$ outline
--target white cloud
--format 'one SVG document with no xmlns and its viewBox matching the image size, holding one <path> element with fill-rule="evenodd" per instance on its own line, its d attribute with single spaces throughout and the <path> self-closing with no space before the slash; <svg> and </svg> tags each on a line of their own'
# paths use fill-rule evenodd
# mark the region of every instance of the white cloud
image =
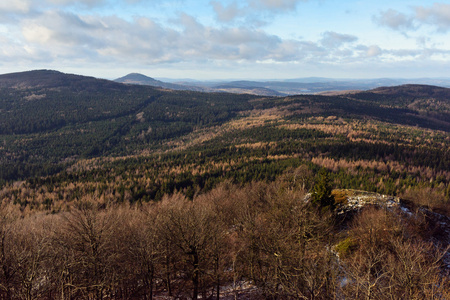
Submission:
<svg viewBox="0 0 450 300">
<path fill-rule="evenodd" d="M 398 30 L 400 31 L 414 29 L 414 17 L 404 14 L 392 9 L 386 10 L 388 11 L 381 12 L 379 16 L 374 17 L 374 20 L 379 24 L 390 28 L 394 30 Z"/>
<path fill-rule="evenodd" d="M 2 0 L 0 3 L 0 14 L 9 13 L 20 14 L 25 15 L 33 11 L 36 12 L 41 11 L 47 9 L 49 5 L 55 5 L 63 7 L 67 7 L 69 5 L 82 5 L 92 7 L 103 3 L 107 0 L 41 0 L 43 1 L 35 0 Z"/>
<path fill-rule="evenodd" d="M 0 55 L 3 59 L 0 60 L 0 66 L 4 67 L 12 65 L 16 68 L 23 64 L 28 69 L 30 64 L 41 63 L 47 63 L 51 61 L 51 57 L 47 56 L 49 55 L 35 47 L 33 47 L 19 43 L 16 41 L 5 36 L 0 34 L 0 43 L 2 46 L 0 49 Z"/>
<path fill-rule="evenodd" d="M 216 14 L 218 20 L 222 22 L 228 22 L 232 21 L 238 17 L 241 13 L 241 11 L 238 7 L 237 3 L 233 1 L 230 5 L 226 6 L 221 3 L 222 2 L 216 1 L 211 1 L 210 3 L 212 6 Z"/>
<path fill-rule="evenodd" d="M 190 16 L 182 15 L 180 21 L 184 27 L 183 33 L 179 37 L 177 44 L 182 57 L 188 57 L 192 59 L 201 59 L 247 60 L 252 61 L 272 59 L 284 59 L 282 52 L 286 53 L 286 49 L 293 46 L 287 46 L 290 42 L 284 41 L 277 36 L 268 34 L 261 30 L 241 27 L 223 28 L 216 28 L 203 26 Z"/>
<path fill-rule="evenodd" d="M 89 20 L 88 19 L 84 20 L 80 17 L 74 14 L 57 11 L 49 11 L 35 18 L 27 20 L 23 22 L 22 33 L 27 41 L 44 45 L 58 44 L 69 47 L 79 45 L 87 44 L 95 46 L 95 40 L 98 38 L 94 35 L 96 30 L 101 27 L 101 24 L 93 19 Z"/>
<path fill-rule="evenodd" d="M 450 28 L 450 4 L 440 3 L 435 3 L 431 6 L 416 6 L 411 14 L 407 14 L 391 9 L 381 12 L 378 16 L 374 16 L 374 21 L 380 25 L 388 27 L 394 30 L 407 32 L 406 31 L 416 30 L 423 25 L 428 25 L 434 27 L 441 32 L 447 32 Z"/>
<path fill-rule="evenodd" d="M 247 24 L 258 24 L 259 26 L 267 24 L 268 22 L 274 15 L 289 12 L 294 12 L 300 2 L 306 2 L 309 0 L 248 0 L 234 1 L 226 5 L 222 3 L 224 1 L 216 0 L 210 1 L 210 3 L 216 15 L 218 21 L 226 23 L 233 22 L 239 19 L 243 20 Z"/>
<path fill-rule="evenodd" d="M 379 46 L 375 45 L 372 45 L 368 47 L 366 53 L 368 58 L 369 57 L 376 57 L 382 54 L 382 50 Z"/>
<path fill-rule="evenodd" d="M 323 37 L 320 43 L 326 47 L 332 48 L 336 48 L 341 46 L 345 44 L 351 43 L 357 41 L 358 39 L 356 36 L 347 34 L 342 34 L 331 31 L 327 31 L 322 34 Z"/>
<path fill-rule="evenodd" d="M 266 62 L 277 63 L 312 63 L 323 64 L 352 63 L 369 58 L 384 60 L 388 55 L 393 59 L 412 59 L 417 58 L 416 54 L 383 49 L 376 45 L 357 45 L 358 37 L 353 35 L 327 31 L 322 34 L 322 38 L 316 42 L 308 41 L 283 39 L 276 35 L 269 34 L 263 30 L 246 27 L 215 27 L 202 25 L 196 18 L 186 14 L 180 14 L 177 20 L 177 29 L 162 25 L 149 18 L 141 17 L 130 21 L 114 16 L 104 17 L 95 15 L 84 16 L 58 11 L 49 11 L 22 22 L 22 32 L 27 49 L 21 52 L 31 60 L 37 55 L 51 59 L 68 62 L 78 60 L 86 64 L 111 61 L 136 65 L 176 64 L 182 62 L 243 62 L 262 63 Z M 426 57 L 432 57 L 430 53 Z"/>
<path fill-rule="evenodd" d="M 29 26 L 24 27 L 22 32 L 24 36 L 27 41 L 36 43 L 45 44 L 52 39 L 53 31 L 45 26 L 41 26 L 36 24 L 35 25 Z"/>
<path fill-rule="evenodd" d="M 250 6 L 254 8 L 266 10 L 279 10 L 281 11 L 294 10 L 299 2 L 305 2 L 308 0 L 250 0 Z"/>
<path fill-rule="evenodd" d="M 425 7 L 421 6 L 415 8 L 416 18 L 420 21 L 431 25 L 436 27 L 440 31 L 446 32 L 446 31 L 450 30 L 450 4 L 438 3 L 434 3 L 432 7 Z"/>
<path fill-rule="evenodd" d="M 86 5 L 91 7 L 102 3 L 106 1 L 104 0 L 45 0 L 49 3 L 59 5 L 75 5 L 81 4 Z"/>
<path fill-rule="evenodd" d="M 31 0 L 4 0 L 0 2 L 0 13 L 26 13 L 30 11 L 31 7 Z"/>
<path fill-rule="evenodd" d="M 141 17 L 130 22 L 117 17 L 85 16 L 81 17 L 74 14 L 55 11 L 45 13 L 35 18 L 25 21 L 22 25 L 22 33 L 27 43 L 51 53 L 53 57 L 64 58 L 72 57 L 75 52 L 91 55 L 83 58 L 87 61 L 101 55 L 107 56 L 111 59 L 123 61 L 132 60 L 153 64 L 164 62 L 173 62 L 185 60 L 247 60 L 251 61 L 272 59 L 281 60 L 287 60 L 298 55 L 299 44 L 294 41 L 285 41 L 274 35 L 270 35 L 261 30 L 246 28 L 216 28 L 204 26 L 191 16 L 185 14 L 181 14 L 178 21 L 182 29 L 181 31 L 162 26 L 147 18 Z"/>
</svg>

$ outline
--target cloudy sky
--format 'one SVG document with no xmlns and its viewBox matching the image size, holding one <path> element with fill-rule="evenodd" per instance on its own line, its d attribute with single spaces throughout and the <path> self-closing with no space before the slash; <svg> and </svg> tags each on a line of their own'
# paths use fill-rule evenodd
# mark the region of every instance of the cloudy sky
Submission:
<svg viewBox="0 0 450 300">
<path fill-rule="evenodd" d="M 450 1 L 400 0 L 149 0 L 0 0 L 0 74 L 36 69 L 53 69 L 66 72 L 113 79 L 135 71 L 153 77 L 208 79 L 283 79 L 315 76 L 341 78 L 416 77 L 450 77 Z"/>
</svg>

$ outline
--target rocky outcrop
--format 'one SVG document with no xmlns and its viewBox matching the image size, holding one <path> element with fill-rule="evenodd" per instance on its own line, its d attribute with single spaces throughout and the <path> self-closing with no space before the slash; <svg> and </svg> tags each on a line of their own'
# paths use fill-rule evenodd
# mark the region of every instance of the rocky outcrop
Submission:
<svg viewBox="0 0 450 300">
<path fill-rule="evenodd" d="M 337 214 L 341 214 L 350 211 L 356 211 L 366 206 L 371 205 L 391 208 L 396 207 L 400 207 L 400 198 L 395 196 L 387 195 L 359 190 L 345 189 L 336 189 L 332 191 L 332 195 L 335 197 Z"/>
</svg>

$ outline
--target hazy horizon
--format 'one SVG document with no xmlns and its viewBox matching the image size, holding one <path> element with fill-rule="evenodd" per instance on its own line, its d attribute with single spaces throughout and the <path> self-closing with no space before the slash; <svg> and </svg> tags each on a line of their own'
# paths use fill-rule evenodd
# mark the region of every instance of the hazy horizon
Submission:
<svg viewBox="0 0 450 300">
<path fill-rule="evenodd" d="M 59 72 L 69 74 L 93 77 L 100 79 L 113 80 L 133 74 L 139 74 L 157 80 L 168 82 L 181 82 L 185 81 L 190 82 L 212 82 L 210 83 L 219 82 L 242 81 L 269 82 L 294 82 L 311 83 L 337 81 L 363 81 L 386 80 L 410 81 L 431 80 L 441 80 L 450 81 L 450 77 L 382 77 L 354 78 L 325 77 L 317 76 L 309 76 L 293 78 L 247 78 L 241 77 L 231 78 L 217 78 L 211 79 L 205 78 L 183 77 L 159 77 L 148 74 L 136 72 L 130 72 L 117 77 L 108 77 L 96 76 L 93 74 L 86 73 L 68 72 L 62 70 L 46 68 L 40 69 L 18 70 L 12 70 L 8 72 L 0 73 L 0 75 L 6 75 L 16 73 L 24 73 L 32 71 L 46 70 Z"/>
</svg>

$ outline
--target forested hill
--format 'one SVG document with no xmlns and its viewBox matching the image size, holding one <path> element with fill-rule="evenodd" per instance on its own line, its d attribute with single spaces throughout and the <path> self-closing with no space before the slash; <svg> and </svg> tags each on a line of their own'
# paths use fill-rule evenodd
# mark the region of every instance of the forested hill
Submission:
<svg viewBox="0 0 450 300">
<path fill-rule="evenodd" d="M 387 95 L 402 96 L 416 98 L 431 97 L 440 100 L 450 102 L 450 89 L 448 88 L 441 87 L 429 85 L 408 84 L 404 85 L 390 87 L 380 87 L 369 91 L 378 94 Z"/>
<path fill-rule="evenodd" d="M 110 81 L 52 71 L 42 70 L 10 74 L 0 76 L 0 133 L 3 145 L 0 149 L 0 179 L 24 179 L 33 174 L 46 174 L 61 170 L 63 164 L 72 163 L 81 158 L 117 155 L 131 155 L 146 149 L 154 150 L 162 148 L 162 144 L 191 132 L 195 129 L 222 124 L 237 116 L 240 111 L 250 110 L 252 106 L 249 102 L 252 96 L 230 96 L 226 94 L 211 94 L 183 91 L 162 91 L 149 86 L 127 85 Z"/>
<path fill-rule="evenodd" d="M 257 180 L 274 180 L 288 169 L 306 165 L 313 171 L 322 166 L 333 172 L 333 182 L 337 188 L 361 188 L 371 191 L 397 195 L 410 193 L 415 187 L 422 186 L 431 189 L 440 197 L 448 197 L 450 155 L 449 151 L 450 111 L 446 88 L 412 85 L 385 88 L 339 96 L 302 95 L 286 97 L 267 97 L 221 93 L 163 90 L 147 86 L 127 85 L 105 80 L 44 70 L 0 75 L 0 185 L 8 185 L 20 179 L 32 183 L 44 181 L 55 182 L 88 180 L 91 192 L 106 194 L 106 190 L 97 190 L 99 182 L 110 182 L 109 190 L 131 201 L 157 199 L 166 193 L 181 189 L 188 195 L 210 189 L 223 179 L 241 183 Z"/>
<path fill-rule="evenodd" d="M 399 123 L 447 131 L 450 131 L 450 89 L 441 87 L 425 85 L 403 85 L 395 87 L 383 87 L 372 90 L 357 93 L 353 95 L 346 95 L 342 98 L 351 99 L 355 99 L 365 101 L 374 105 L 374 110 L 378 112 L 376 117 L 383 117 L 385 114 L 385 120 L 389 122 Z M 385 112 L 377 111 L 380 109 Z"/>
<path fill-rule="evenodd" d="M 450 120 L 447 117 L 450 110 L 450 89 L 441 87 L 425 85 L 401 85 L 403 86 L 391 87 L 384 87 L 356 94 L 357 98 L 373 101 L 386 106 L 411 109 L 417 112 L 423 112 L 428 113 L 437 112 L 441 113 L 445 120 Z"/>
<path fill-rule="evenodd" d="M 176 84 L 164 82 L 138 73 L 131 73 L 125 76 L 114 80 L 116 82 L 128 84 L 142 85 L 146 85 L 150 86 L 163 88 L 175 90 L 186 90 L 199 91 L 203 91 L 203 88 L 192 86 Z"/>
<path fill-rule="evenodd" d="M 0 106 L 0 134 L 20 134 L 44 132 L 55 130 L 70 125 L 82 124 L 87 122 L 120 117 L 132 113 L 147 103 L 151 98 L 156 96 L 158 92 L 150 88 L 130 87 L 110 81 L 81 76 L 64 74 L 54 71 L 33 71 L 0 76 L 0 95 L 1 99 Z"/>
<path fill-rule="evenodd" d="M 108 89 L 121 89 L 125 87 L 112 81 L 99 79 L 92 77 L 62 73 L 58 71 L 50 70 L 33 70 L 35 71 L 20 72 L 0 75 L 0 88 L 9 88 L 25 90 L 26 89 L 39 89 L 37 88 L 48 89 L 55 88 L 62 89 L 67 88 L 73 91 L 80 90 L 86 90 L 90 91 Z"/>
<path fill-rule="evenodd" d="M 420 85 L 392 87 L 334 96 L 306 95 L 275 97 L 168 90 L 148 86 L 132 85 L 46 70 L 0 75 L 0 247 L 2 251 L 0 274 L 0 298 L 67 299 L 98 299 L 191 298 L 256 299 L 361 299 L 449 299 L 450 241 L 450 117 L 448 89 Z"/>
</svg>

